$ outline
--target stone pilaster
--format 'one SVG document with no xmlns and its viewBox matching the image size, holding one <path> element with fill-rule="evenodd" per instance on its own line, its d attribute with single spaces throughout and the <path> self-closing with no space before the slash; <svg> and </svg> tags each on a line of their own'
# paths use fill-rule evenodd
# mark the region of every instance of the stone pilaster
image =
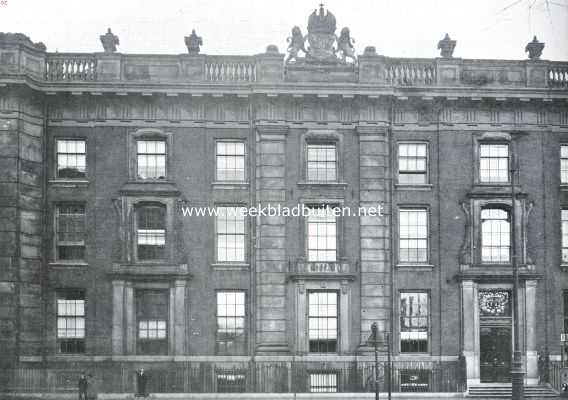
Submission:
<svg viewBox="0 0 568 400">
<path fill-rule="evenodd" d="M 45 275 L 43 259 L 43 243 L 42 236 L 44 225 L 44 158 L 43 151 L 45 136 L 43 125 L 44 110 L 41 95 L 28 89 L 2 87 L 0 92 L 0 305 L 0 367 L 11 365 L 17 361 L 17 356 L 38 356 L 43 353 L 42 346 L 45 312 L 42 306 L 42 279 Z"/>
<path fill-rule="evenodd" d="M 361 350 L 368 350 L 365 344 L 369 336 L 372 323 L 377 322 L 381 337 L 386 337 L 385 333 L 392 330 L 390 321 L 391 297 L 391 276 L 392 270 L 390 252 L 390 231 L 391 211 L 390 198 L 391 176 L 389 161 L 389 147 L 387 135 L 387 128 L 382 126 L 358 126 L 360 162 L 359 168 L 360 178 L 360 198 L 359 207 L 365 208 L 382 206 L 383 216 L 360 216 L 360 241 L 361 245 L 360 254 L 361 302 Z"/>
<path fill-rule="evenodd" d="M 256 242 L 257 246 L 256 255 L 256 305 L 257 309 L 256 330 L 257 337 L 256 350 L 257 354 L 284 354 L 289 352 L 287 328 L 286 276 L 288 265 L 286 250 L 286 222 L 284 217 L 278 216 L 261 216 L 256 219 Z M 256 179 L 257 201 L 263 205 L 285 205 L 286 195 L 286 142 L 288 127 L 275 125 L 258 125 L 257 129 L 256 156 Z"/>
<path fill-rule="evenodd" d="M 134 303 L 134 290 L 133 286 L 131 282 L 126 282 L 124 297 L 125 330 L 125 341 L 126 345 L 125 349 L 127 354 L 131 355 L 136 353 L 136 319 Z"/>
<path fill-rule="evenodd" d="M 480 356 L 479 349 L 480 344 L 478 288 L 477 282 L 469 281 L 461 281 L 462 299 L 463 336 L 463 355 L 465 356 L 467 367 L 467 384 L 479 384 L 480 380 Z"/>
<path fill-rule="evenodd" d="M 124 291 L 125 283 L 121 280 L 112 281 L 113 289 L 113 316 L 112 339 L 112 349 L 113 355 L 122 355 L 124 351 L 123 341 L 124 343 Z"/>
<path fill-rule="evenodd" d="M 537 280 L 527 280 L 525 283 L 525 329 L 526 345 L 526 376 L 525 380 L 526 384 L 538 384 L 539 373 L 538 370 L 538 356 L 536 334 L 536 300 Z"/>
<path fill-rule="evenodd" d="M 181 355 L 185 354 L 186 330 L 186 315 L 190 314 L 186 308 L 186 298 L 185 294 L 186 288 L 186 280 L 176 280 L 173 288 L 174 308 L 174 313 L 171 317 L 174 321 L 174 355 Z"/>
</svg>

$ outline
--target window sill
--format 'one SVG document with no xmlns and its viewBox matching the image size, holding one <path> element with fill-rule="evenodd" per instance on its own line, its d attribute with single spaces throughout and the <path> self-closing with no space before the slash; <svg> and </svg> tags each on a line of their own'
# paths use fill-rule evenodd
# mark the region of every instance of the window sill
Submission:
<svg viewBox="0 0 568 400">
<path fill-rule="evenodd" d="M 347 187 L 349 183 L 345 182 L 336 182 L 314 181 L 299 181 L 297 185 L 303 187 L 301 186 L 307 187 L 305 186 L 326 187 Z"/>
<path fill-rule="evenodd" d="M 404 263 L 400 263 L 396 265 L 397 270 L 398 269 L 405 270 L 425 270 L 429 271 L 433 270 L 434 266 L 435 265 L 429 264 L 418 264 Z"/>
<path fill-rule="evenodd" d="M 89 265 L 86 261 L 82 261 L 78 260 L 80 261 L 54 261 L 47 264 L 51 267 L 88 267 Z"/>
<path fill-rule="evenodd" d="M 89 181 L 86 179 L 62 179 L 56 178 L 58 179 L 52 179 L 48 181 L 49 185 L 60 187 L 85 187 L 89 185 Z"/>
<path fill-rule="evenodd" d="M 240 188 L 249 186 L 249 182 L 247 181 L 214 181 L 210 184 L 214 187 L 225 188 L 232 188 L 236 187 Z"/>
<path fill-rule="evenodd" d="M 214 263 L 210 266 L 215 270 L 230 270 L 234 271 L 245 270 L 249 270 L 250 268 L 250 264 L 246 263 Z"/>
<path fill-rule="evenodd" d="M 395 184 L 395 188 L 398 190 L 407 190 L 426 191 L 430 190 L 434 187 L 433 186 L 432 184 Z"/>
</svg>

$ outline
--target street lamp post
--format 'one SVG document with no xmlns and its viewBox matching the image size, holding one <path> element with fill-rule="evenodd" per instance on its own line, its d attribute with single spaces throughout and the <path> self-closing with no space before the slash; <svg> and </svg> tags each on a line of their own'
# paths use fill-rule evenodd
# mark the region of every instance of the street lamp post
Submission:
<svg viewBox="0 0 568 400">
<path fill-rule="evenodd" d="M 513 153 L 512 155 L 510 173 L 511 171 L 511 243 L 512 249 L 511 253 L 513 273 L 513 309 L 514 331 L 514 340 L 513 359 L 511 371 L 512 391 L 512 400 L 524 400 L 524 376 L 521 351 L 520 346 L 520 329 L 521 329 L 519 317 L 519 277 L 517 260 L 516 237 L 515 202 L 515 174 L 518 169 Z"/>
</svg>

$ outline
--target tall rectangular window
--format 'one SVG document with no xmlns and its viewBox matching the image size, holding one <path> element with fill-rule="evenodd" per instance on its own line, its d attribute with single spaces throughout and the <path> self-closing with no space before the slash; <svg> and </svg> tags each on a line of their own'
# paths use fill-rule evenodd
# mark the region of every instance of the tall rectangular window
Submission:
<svg viewBox="0 0 568 400">
<path fill-rule="evenodd" d="M 216 181 L 245 181 L 245 142 L 218 141 L 216 144 Z"/>
<path fill-rule="evenodd" d="M 64 261 L 76 261 L 85 259 L 85 206 L 82 204 L 59 204 L 56 209 L 56 259 Z"/>
<path fill-rule="evenodd" d="M 480 160 L 479 170 L 480 182 L 487 183 L 504 183 L 509 182 L 509 145 L 505 144 L 480 144 L 479 149 L 479 162 Z"/>
<path fill-rule="evenodd" d="M 137 224 L 137 255 L 138 260 L 163 260 L 165 257 L 166 233 L 166 207 L 163 205 L 144 205 L 136 208 Z"/>
<path fill-rule="evenodd" d="M 562 263 L 568 263 L 568 209 L 561 209 L 561 225 L 562 245 Z"/>
<path fill-rule="evenodd" d="M 56 306 L 57 320 L 57 345 L 59 353 L 85 353 L 85 294 L 83 290 L 63 290 L 57 292 L 57 302 Z"/>
<path fill-rule="evenodd" d="M 312 143 L 307 145 L 307 180 L 314 182 L 330 182 L 337 181 L 337 151 L 335 143 Z"/>
<path fill-rule="evenodd" d="M 563 293 L 563 333 L 568 334 L 568 291 L 564 290 Z"/>
<path fill-rule="evenodd" d="M 427 183 L 427 143 L 399 143 L 398 148 L 398 183 L 410 185 L 413 184 L 423 184 Z"/>
<path fill-rule="evenodd" d="M 57 162 L 57 178 L 79 179 L 86 177 L 86 143 L 84 139 L 57 139 L 57 152 L 56 156 Z"/>
<path fill-rule="evenodd" d="M 510 263 L 511 241 L 510 216 L 508 211 L 498 208 L 485 208 L 481 210 L 481 259 L 483 263 Z"/>
<path fill-rule="evenodd" d="M 428 351 L 428 336 L 429 320 L 428 297 L 428 293 L 424 292 L 402 292 L 400 295 L 400 349 L 401 353 L 424 353 Z"/>
<path fill-rule="evenodd" d="M 245 262 L 245 246 L 246 240 L 245 219 L 242 207 L 228 207 L 217 207 L 216 226 L 216 252 L 218 262 Z"/>
<path fill-rule="evenodd" d="M 426 209 L 400 209 L 399 214 L 399 262 L 408 263 L 426 263 L 428 260 L 428 221 Z"/>
<path fill-rule="evenodd" d="M 226 355 L 241 355 L 246 353 L 246 342 L 245 325 L 246 321 L 245 310 L 245 293 L 242 291 L 218 291 L 217 296 L 217 354 Z"/>
<path fill-rule="evenodd" d="M 143 290 L 136 290 L 136 307 L 137 329 L 137 353 L 142 354 L 167 354 L 168 345 L 167 341 L 168 333 L 168 323 L 169 317 L 168 290 L 141 289 Z"/>
<path fill-rule="evenodd" d="M 307 258 L 309 262 L 333 262 L 337 261 L 337 218 L 325 208 L 311 207 L 307 220 Z"/>
<path fill-rule="evenodd" d="M 561 184 L 568 184 L 568 144 L 562 144 L 560 150 L 560 165 L 561 171 L 560 178 Z"/>
<path fill-rule="evenodd" d="M 166 140 L 153 140 L 141 139 L 137 141 L 137 176 L 141 179 L 166 179 Z"/>
<path fill-rule="evenodd" d="M 317 353 L 333 353 L 337 352 L 338 331 L 338 291 L 310 291 L 308 294 L 308 323 L 309 351 Z"/>
</svg>

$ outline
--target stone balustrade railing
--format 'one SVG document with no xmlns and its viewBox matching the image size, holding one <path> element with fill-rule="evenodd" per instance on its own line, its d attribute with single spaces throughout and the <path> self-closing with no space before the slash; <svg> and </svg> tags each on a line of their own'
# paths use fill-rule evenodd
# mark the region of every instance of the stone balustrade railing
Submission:
<svg viewBox="0 0 568 400">
<path fill-rule="evenodd" d="M 481 60 L 454 58 L 415 59 L 391 58 L 367 51 L 358 57 L 357 64 L 320 66 L 298 62 L 289 65 L 284 62 L 285 55 L 279 53 L 275 46 L 268 46 L 267 52 L 251 56 L 233 56 L 194 54 L 166 55 L 153 55 L 108 53 L 46 53 L 45 48 L 15 35 L 0 40 L 0 81 L 5 77 L 26 76 L 36 81 L 41 81 L 55 87 L 60 83 L 65 83 L 65 90 L 81 90 L 81 86 L 92 85 L 94 81 L 98 85 L 129 84 L 172 84 L 185 85 L 194 83 L 236 87 L 254 84 L 266 84 L 302 82 L 321 82 L 389 86 L 398 88 L 415 87 L 435 87 L 544 88 L 562 90 L 568 88 L 568 62 L 555 62 L 543 60 Z"/>
<path fill-rule="evenodd" d="M 88 54 L 60 53 L 62 54 L 52 54 L 47 57 L 47 61 L 45 64 L 45 78 L 49 81 L 97 81 L 97 60 L 94 55 Z"/>
</svg>

